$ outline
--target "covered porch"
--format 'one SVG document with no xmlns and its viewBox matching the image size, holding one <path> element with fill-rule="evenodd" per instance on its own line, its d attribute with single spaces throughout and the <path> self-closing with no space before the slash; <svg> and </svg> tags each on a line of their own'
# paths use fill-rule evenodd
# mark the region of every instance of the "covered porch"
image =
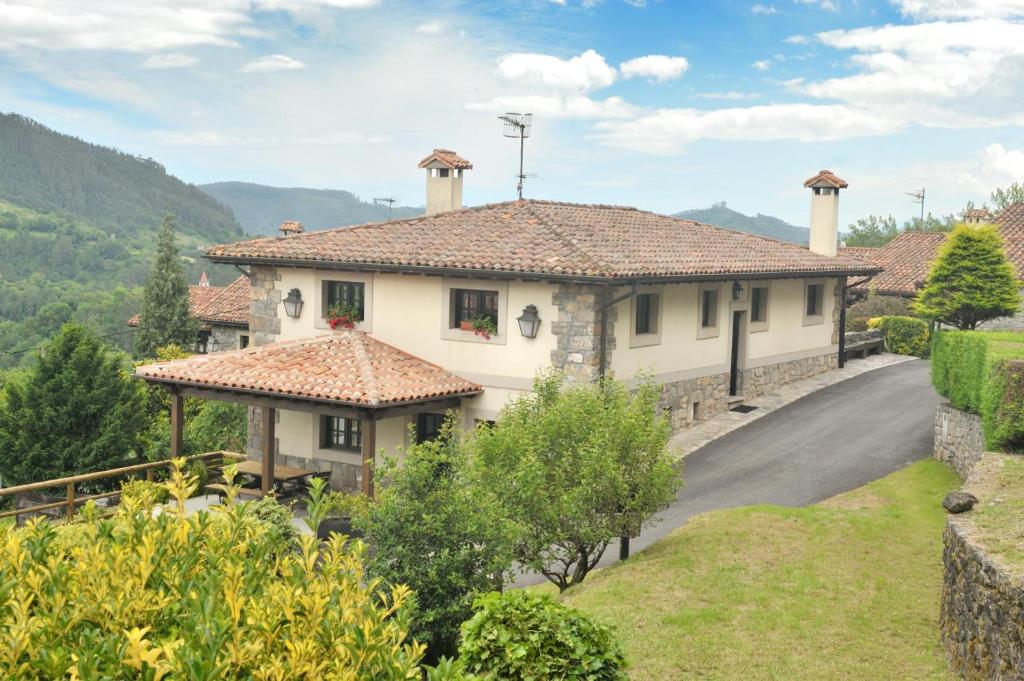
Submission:
<svg viewBox="0 0 1024 681">
<path fill-rule="evenodd" d="M 361 491 L 371 497 L 374 492 L 374 470 L 378 449 L 378 424 L 384 419 L 460 408 L 462 400 L 482 393 L 482 387 L 359 331 L 347 330 L 330 335 L 140 366 L 135 370 L 138 378 L 163 387 L 170 394 L 171 456 L 180 456 L 183 451 L 184 421 L 184 399 L 189 397 L 245 404 L 252 410 L 251 421 L 257 431 L 249 455 L 259 460 L 260 493 L 267 494 L 274 489 L 276 458 L 280 455 L 278 427 L 279 411 L 311 415 L 310 424 L 325 418 L 345 419 L 359 434 L 357 452 L 361 467 Z M 310 440 L 319 437 L 316 432 L 305 433 Z M 317 461 L 315 451 L 309 459 Z"/>
</svg>

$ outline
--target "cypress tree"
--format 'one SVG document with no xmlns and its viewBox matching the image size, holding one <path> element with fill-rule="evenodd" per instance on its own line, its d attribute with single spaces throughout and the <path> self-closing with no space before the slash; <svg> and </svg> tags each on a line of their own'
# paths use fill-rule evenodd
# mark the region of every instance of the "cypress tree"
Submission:
<svg viewBox="0 0 1024 681">
<path fill-rule="evenodd" d="M 141 438 L 149 422 L 143 386 L 128 375 L 122 365 L 122 357 L 108 351 L 90 331 L 78 324 L 66 324 L 45 347 L 36 365 L 25 374 L 9 380 L 0 392 L 0 473 L 5 485 L 21 484 L 110 468 L 134 458 L 141 449 Z"/>
<path fill-rule="evenodd" d="M 1015 313 L 1020 305 L 1019 284 L 1013 267 L 1006 258 L 1002 239 L 995 227 L 961 225 L 954 230 L 942 246 L 925 283 L 914 304 L 914 310 L 921 316 L 964 330 L 973 329 L 986 321 Z"/>
<path fill-rule="evenodd" d="M 138 330 L 135 337 L 135 353 L 139 358 L 155 358 L 157 349 L 172 344 L 187 348 L 194 347 L 199 326 L 197 321 L 191 315 L 189 300 L 189 289 L 175 241 L 175 225 L 173 216 L 166 216 L 160 230 L 156 258 L 145 288 L 142 309 L 140 314 Z"/>
</svg>

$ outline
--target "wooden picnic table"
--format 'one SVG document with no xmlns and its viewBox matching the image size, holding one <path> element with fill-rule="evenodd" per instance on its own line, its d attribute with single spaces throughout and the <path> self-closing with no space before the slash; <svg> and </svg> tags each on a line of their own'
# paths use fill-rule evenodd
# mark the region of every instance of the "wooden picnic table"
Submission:
<svg viewBox="0 0 1024 681">
<path fill-rule="evenodd" d="M 305 491 L 305 483 L 309 477 L 318 474 L 318 470 L 313 470 L 281 465 L 275 465 L 273 470 L 274 488 L 279 497 L 283 495 L 293 495 Z M 261 461 L 245 460 L 236 464 L 237 473 L 255 477 L 257 487 L 261 487 L 263 472 Z"/>
</svg>

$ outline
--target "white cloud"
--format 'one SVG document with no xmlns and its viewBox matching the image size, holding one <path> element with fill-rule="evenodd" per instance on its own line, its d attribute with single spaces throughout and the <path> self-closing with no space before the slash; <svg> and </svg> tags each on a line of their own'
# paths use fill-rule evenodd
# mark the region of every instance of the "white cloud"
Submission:
<svg viewBox="0 0 1024 681">
<path fill-rule="evenodd" d="M 660 82 L 678 78 L 690 67 L 688 61 L 682 57 L 673 57 L 662 55 L 648 55 L 631 59 L 620 64 L 619 69 L 623 78 L 645 77 Z"/>
<path fill-rule="evenodd" d="M 727 91 L 725 92 L 708 92 L 695 94 L 697 98 L 712 100 L 747 100 L 759 98 L 761 95 L 754 93 L 747 93 L 735 91 Z"/>
<path fill-rule="evenodd" d="M 809 41 L 807 37 L 801 34 L 797 34 L 788 37 L 783 41 L 790 44 L 802 45 L 806 45 Z"/>
<path fill-rule="evenodd" d="M 765 71 L 771 68 L 771 62 L 768 60 L 759 60 L 752 63 L 752 67 L 760 71 Z"/>
<path fill-rule="evenodd" d="M 761 15 L 766 15 L 777 14 L 778 12 L 777 8 L 773 5 L 768 5 L 757 3 L 750 8 L 751 13 Z"/>
<path fill-rule="evenodd" d="M 305 68 L 305 64 L 291 57 L 281 54 L 272 54 L 252 61 L 244 65 L 241 69 L 242 72 L 251 73 L 265 73 L 290 70 L 300 70 Z"/>
<path fill-rule="evenodd" d="M 580 95 L 512 95 L 510 96 L 498 96 L 484 102 L 471 102 L 466 105 L 467 110 L 490 112 L 524 111 L 551 118 L 578 119 L 598 119 L 605 120 L 632 117 L 637 110 L 620 97 L 609 97 L 603 100 L 599 100 Z"/>
<path fill-rule="evenodd" d="M 172 69 L 187 68 L 195 65 L 200 61 L 197 57 L 190 55 L 178 53 L 154 54 L 146 58 L 142 63 L 142 68 L 149 69 Z"/>
<path fill-rule="evenodd" d="M 838 12 L 839 8 L 837 2 L 834 0 L 795 0 L 796 3 L 806 5 L 811 5 L 819 7 L 820 9 L 834 12 Z"/>
<path fill-rule="evenodd" d="M 498 65 L 498 74 L 505 80 L 535 84 L 561 91 L 585 92 L 606 87 L 614 82 L 617 74 L 614 68 L 607 64 L 603 56 L 591 49 L 578 56 L 565 60 L 551 55 L 532 53 L 514 53 L 501 58 Z"/>
<path fill-rule="evenodd" d="M 1024 0 L 893 0 L 903 15 L 921 19 L 950 19 L 1005 18 L 1024 15 Z"/>
<path fill-rule="evenodd" d="M 414 30 L 418 33 L 432 35 L 436 35 L 442 33 L 446 27 L 446 23 L 438 19 L 432 19 L 417 26 Z"/>
<path fill-rule="evenodd" d="M 1024 181 L 1024 151 L 1016 150 L 1007 150 L 1001 144 L 993 143 L 984 148 L 979 155 L 979 163 L 982 174 L 997 178 L 1002 177 L 1009 181 L 1017 182 Z"/>
</svg>

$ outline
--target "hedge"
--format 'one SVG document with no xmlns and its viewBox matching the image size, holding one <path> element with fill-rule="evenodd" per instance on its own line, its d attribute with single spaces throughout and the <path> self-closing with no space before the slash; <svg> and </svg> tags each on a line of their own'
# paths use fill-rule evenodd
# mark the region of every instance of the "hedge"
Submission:
<svg viewBox="0 0 1024 681">
<path fill-rule="evenodd" d="M 1021 363 L 1024 358 L 1024 333 L 968 331 L 943 331 L 935 334 L 932 346 L 932 377 L 935 388 L 956 408 L 981 415 L 987 448 L 1015 451 L 1024 449 L 1024 374 Z"/>
<path fill-rule="evenodd" d="M 869 319 L 868 328 L 879 329 L 882 333 L 886 351 L 898 354 L 926 357 L 929 351 L 929 326 L 926 321 L 915 317 L 892 315 Z"/>
</svg>

